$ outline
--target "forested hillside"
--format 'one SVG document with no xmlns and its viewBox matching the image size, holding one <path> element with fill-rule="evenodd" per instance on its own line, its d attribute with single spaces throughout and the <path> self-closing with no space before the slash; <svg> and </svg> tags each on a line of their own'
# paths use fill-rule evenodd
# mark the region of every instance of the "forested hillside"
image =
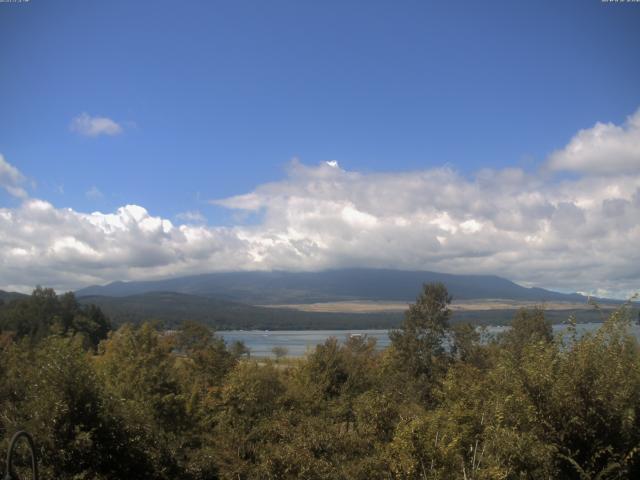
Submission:
<svg viewBox="0 0 640 480">
<path fill-rule="evenodd" d="M 158 321 L 166 328 L 177 328 L 185 320 L 194 320 L 219 330 L 240 329 L 278 330 L 371 329 L 385 329 L 399 327 L 403 317 L 402 312 L 370 312 L 366 313 L 326 312 L 309 312 L 293 309 L 260 307 L 213 298 L 169 292 L 152 292 L 124 297 L 84 296 L 77 300 L 84 305 L 97 305 L 107 314 L 115 326 L 127 323 L 137 324 L 150 320 Z M 508 325 L 518 309 L 496 310 L 456 311 L 452 317 L 452 323 L 471 322 L 475 325 Z M 599 311 L 584 309 L 574 310 L 545 310 L 548 319 L 553 323 L 562 323 L 572 314 L 579 323 L 602 321 L 603 317 Z"/>
<path fill-rule="evenodd" d="M 348 329 L 389 328 L 398 326 L 403 316 L 397 312 L 373 313 L 364 314 L 304 312 L 291 309 L 261 307 L 215 298 L 169 292 L 151 292 L 123 297 L 93 296 L 80 297 L 79 301 L 83 304 L 99 306 L 112 320 L 117 325 L 125 323 L 139 323 L 151 319 L 160 321 L 166 328 L 176 328 L 186 320 L 194 320 L 219 330 L 236 329 L 267 329 L 271 330 L 284 329 Z"/>
<path fill-rule="evenodd" d="M 470 325 L 450 326 L 449 294 L 443 284 L 428 284 L 407 312 L 400 327 L 391 333 L 391 347 L 377 352 L 370 338 L 350 338 L 345 345 L 332 338 L 303 359 L 255 360 L 247 358 L 242 345 L 227 345 L 207 328 L 189 321 L 173 335 L 166 335 L 148 323 L 136 327 L 126 325 L 108 333 L 100 309 L 76 306 L 71 296 L 55 297 L 50 290 L 37 290 L 29 301 L 11 306 L 10 315 L 45 319 L 39 327 L 8 322 L 4 306 L 0 350 L 0 427 L 4 449 L 10 434 L 23 427 L 32 433 L 36 441 L 43 478 L 72 479 L 353 479 L 593 479 L 636 478 L 640 477 L 640 347 L 627 330 L 630 320 L 627 308 L 621 307 L 594 333 L 579 337 L 569 324 L 569 335 L 554 338 L 541 310 L 521 310 L 513 320 L 513 328 L 498 338 L 488 339 Z M 451 348 L 444 348 L 444 337 L 451 338 Z"/>
</svg>

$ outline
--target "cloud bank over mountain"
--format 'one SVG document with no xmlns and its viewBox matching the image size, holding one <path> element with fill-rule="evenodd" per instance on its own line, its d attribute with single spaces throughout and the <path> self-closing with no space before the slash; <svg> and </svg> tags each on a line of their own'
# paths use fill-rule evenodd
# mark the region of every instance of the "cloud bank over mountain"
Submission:
<svg viewBox="0 0 640 480">
<path fill-rule="evenodd" d="M 640 113 L 636 113 L 620 126 L 599 123 L 576 134 L 565 147 L 551 154 L 540 174 L 513 168 L 480 171 L 469 178 L 448 167 L 407 172 L 367 173 L 347 170 L 334 161 L 311 166 L 293 160 L 282 180 L 257 186 L 252 192 L 211 202 L 217 205 L 257 215 L 259 222 L 225 227 L 187 221 L 179 226 L 136 205 L 126 205 L 111 213 L 86 213 L 58 207 L 20 192 L 21 204 L 14 208 L 0 208 L 0 289 L 28 290 L 36 283 L 66 289 L 116 280 L 147 279 L 212 271 L 280 269 L 305 270 L 358 266 L 440 271 L 454 273 L 487 273 L 500 275 L 525 284 L 567 291 L 579 290 L 604 296 L 626 296 L 640 287 Z M 14 190 L 25 179 L 17 169 L 0 157 L 0 186 Z"/>
</svg>

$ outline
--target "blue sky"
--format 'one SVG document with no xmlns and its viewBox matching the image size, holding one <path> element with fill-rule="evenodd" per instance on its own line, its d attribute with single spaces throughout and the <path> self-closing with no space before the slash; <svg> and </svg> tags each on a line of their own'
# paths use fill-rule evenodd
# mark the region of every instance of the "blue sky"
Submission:
<svg viewBox="0 0 640 480">
<path fill-rule="evenodd" d="M 563 149 L 581 129 L 591 129 L 598 121 L 622 127 L 640 105 L 640 3 L 603 3 L 598 0 L 513 2 L 363 1 L 189 1 L 111 1 L 105 2 L 32 0 L 24 3 L 0 4 L 0 155 L 20 173 L 29 197 L 47 201 L 57 209 L 110 213 L 127 204 L 143 206 L 149 214 L 178 224 L 186 219 L 184 212 L 198 212 L 212 228 L 265 223 L 257 214 L 270 208 L 238 208 L 209 201 L 256 193 L 268 183 L 291 182 L 292 157 L 310 168 L 334 159 L 343 170 L 361 175 L 396 174 L 448 167 L 464 182 L 476 182 L 479 170 L 517 168 L 533 176 L 545 168 L 553 151 Z M 575 169 L 559 169 L 550 177 L 535 177 L 547 188 L 583 174 Z M 76 125 L 82 114 L 89 123 L 93 118 L 113 122 L 93 136 Z M 0 207 L 19 209 L 25 199 L 0 190 Z"/>
<path fill-rule="evenodd" d="M 531 169 L 576 132 L 598 120 L 620 122 L 640 105 L 640 62 L 632 49 L 640 43 L 640 8 L 636 5 L 608 5 L 598 1 L 504 2 L 324 2 L 116 1 L 102 2 L 34 0 L 0 7 L 0 138 L 1 152 L 26 175 L 37 180 L 39 195 L 57 204 L 82 209 L 111 209 L 125 202 L 142 204 L 157 214 L 171 217 L 182 211 L 197 209 L 218 223 L 223 213 L 203 204 L 205 200 L 243 193 L 264 181 L 280 179 L 284 165 L 295 155 L 307 164 L 334 159 L 349 169 L 369 171 L 418 169 L 449 164 L 467 174 L 488 166 L 520 165 Z M 69 131 L 70 120 L 82 112 L 107 117 L 127 126 L 118 137 L 82 138 Z M 95 185 L 105 198 L 89 199 L 84 193 Z"/>
</svg>

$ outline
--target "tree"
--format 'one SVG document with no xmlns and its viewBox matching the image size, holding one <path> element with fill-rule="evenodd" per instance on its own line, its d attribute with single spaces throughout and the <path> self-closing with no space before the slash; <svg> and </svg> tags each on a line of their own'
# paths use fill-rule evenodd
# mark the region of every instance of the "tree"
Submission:
<svg viewBox="0 0 640 480">
<path fill-rule="evenodd" d="M 431 400 L 431 391 L 438 378 L 442 375 L 445 362 L 445 354 L 444 345 L 449 327 L 451 312 L 448 307 L 452 299 L 443 283 L 433 283 L 423 285 L 423 290 L 416 300 L 409 308 L 400 329 L 391 331 L 389 335 L 396 368 L 416 380 L 423 400 Z"/>
<path fill-rule="evenodd" d="M 221 471 L 221 477 L 230 479 L 241 478 L 260 478 L 260 476 L 252 473 L 261 451 L 269 440 L 266 431 L 274 420 L 281 405 L 281 397 L 285 391 L 280 374 L 269 361 L 263 365 L 250 361 L 240 362 L 231 372 L 223 388 L 221 405 L 217 416 L 215 429 L 216 437 L 217 462 Z"/>
<path fill-rule="evenodd" d="M 80 339 L 51 336 L 32 346 L 26 341 L 10 346 L 2 358 L 6 370 L 0 383 L 6 394 L 0 393 L 0 409 L 2 413 L 2 432 L 14 432 L 21 429 L 27 429 L 36 439 L 41 474 L 46 478 L 154 478 L 144 450 L 127 434 L 124 420 L 108 408 L 101 386 L 89 357 L 82 347 Z M 6 450 L 7 446 L 3 441 L 2 450 Z"/>
<path fill-rule="evenodd" d="M 0 310 L 0 330 L 13 332 L 16 339 L 27 338 L 35 344 L 50 335 L 72 336 L 77 335 L 83 337 L 85 347 L 95 349 L 100 341 L 106 338 L 111 328 L 111 323 L 98 306 L 92 305 L 84 306 L 79 304 L 71 291 L 58 297 L 53 289 L 37 287 L 30 297 L 14 300 Z"/>
<path fill-rule="evenodd" d="M 283 358 L 288 354 L 288 350 L 286 347 L 282 346 L 274 346 L 272 349 L 272 353 L 275 355 L 277 360 L 279 360 Z"/>
<path fill-rule="evenodd" d="M 212 332 L 210 328 L 196 322 L 186 321 L 182 326 L 175 338 L 175 346 L 181 357 L 177 363 L 180 374 L 179 376 L 183 391 L 190 394 L 188 407 L 191 413 L 200 416 L 210 415 L 200 405 L 208 402 L 210 396 L 215 396 L 228 372 L 236 365 L 238 358 L 234 352 L 230 352 L 222 338 Z"/>
<path fill-rule="evenodd" d="M 175 367 L 175 358 L 171 355 L 172 345 L 169 339 L 160 335 L 148 322 L 136 328 L 126 325 L 117 330 L 110 338 L 101 344 L 101 355 L 97 358 L 96 365 L 101 375 L 108 393 L 118 399 L 124 412 L 132 414 L 132 420 L 141 421 L 154 426 L 158 433 L 175 433 L 181 431 L 185 424 L 184 400 L 180 390 Z"/>
<path fill-rule="evenodd" d="M 517 355 L 520 354 L 525 346 L 530 344 L 539 342 L 548 343 L 552 341 L 553 337 L 553 333 L 551 324 L 545 320 L 544 311 L 537 307 L 531 310 L 522 308 L 516 313 L 511 325 L 511 329 L 504 333 L 502 337 L 502 341 L 506 347 Z"/>
<path fill-rule="evenodd" d="M 455 360 L 472 365 L 478 368 L 485 369 L 489 367 L 491 362 L 491 351 L 495 346 L 488 346 L 483 341 L 484 328 L 479 328 L 467 323 L 453 325 L 451 329 L 451 357 Z"/>
</svg>

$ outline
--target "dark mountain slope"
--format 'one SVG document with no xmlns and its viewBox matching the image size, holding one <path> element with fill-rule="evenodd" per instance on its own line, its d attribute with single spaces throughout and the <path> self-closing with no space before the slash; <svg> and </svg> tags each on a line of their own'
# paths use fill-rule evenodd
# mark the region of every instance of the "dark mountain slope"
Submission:
<svg viewBox="0 0 640 480">
<path fill-rule="evenodd" d="M 1 290 L 0 291 L 0 302 L 4 302 L 7 303 L 13 300 L 27 297 L 27 295 L 21 293 L 15 292 L 9 292 Z"/>
<path fill-rule="evenodd" d="M 253 304 L 308 303 L 359 299 L 378 300 L 413 301 L 419 292 L 422 284 L 437 281 L 445 283 L 453 297 L 458 300 L 483 299 L 498 299 L 523 300 L 539 302 L 558 301 L 585 302 L 586 297 L 576 294 L 564 294 L 539 288 L 525 288 L 501 277 L 489 275 L 456 275 L 425 271 L 409 271 L 374 269 L 343 269 L 317 272 L 235 272 L 206 274 L 155 281 L 135 282 L 115 282 L 105 286 L 93 286 L 76 291 L 78 296 L 96 295 L 111 296 L 124 296 L 159 291 L 166 291 L 224 299 Z"/>
</svg>

